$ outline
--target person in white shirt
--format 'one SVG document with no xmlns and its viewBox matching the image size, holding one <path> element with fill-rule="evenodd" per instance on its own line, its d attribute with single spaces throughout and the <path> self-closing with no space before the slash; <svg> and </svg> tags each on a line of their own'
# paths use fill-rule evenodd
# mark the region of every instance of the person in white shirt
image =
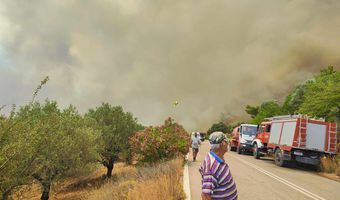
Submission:
<svg viewBox="0 0 340 200">
<path fill-rule="evenodd" d="M 197 131 L 196 133 L 195 131 L 194 136 L 191 137 L 191 145 L 193 153 L 193 160 L 195 163 L 197 155 L 199 150 L 199 146 L 201 142 L 200 137 L 199 138 Z"/>
</svg>

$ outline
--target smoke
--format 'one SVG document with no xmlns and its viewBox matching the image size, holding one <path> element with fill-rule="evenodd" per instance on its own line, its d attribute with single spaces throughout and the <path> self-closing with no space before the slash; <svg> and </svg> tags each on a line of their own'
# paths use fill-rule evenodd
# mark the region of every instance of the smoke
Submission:
<svg viewBox="0 0 340 200">
<path fill-rule="evenodd" d="M 167 0 L 163 1 L 141 0 L 115 0 L 93 1 L 67 0 L 35 1 L 0 0 L 0 89 L 1 93 L 0 104 L 21 104 L 27 102 L 39 82 L 48 74 L 51 80 L 39 95 L 40 99 L 48 98 L 57 100 L 62 106 L 74 104 L 83 112 L 105 101 L 115 105 L 122 105 L 125 110 L 131 112 L 144 124 L 160 124 L 169 115 L 190 130 L 207 130 L 211 124 L 220 118 L 222 113 L 228 116 L 245 116 L 244 107 L 248 104 L 258 104 L 266 100 L 275 99 L 279 101 L 298 83 L 310 78 L 322 68 L 328 65 L 334 65 L 338 70 L 340 65 L 340 42 L 339 38 L 340 28 L 340 2 L 335 0 L 322 1 L 314 0 L 285 0 L 276 1 L 232 0 L 228 1 L 210 0 Z M 173 107 L 172 102 L 179 100 L 179 106 Z"/>
</svg>

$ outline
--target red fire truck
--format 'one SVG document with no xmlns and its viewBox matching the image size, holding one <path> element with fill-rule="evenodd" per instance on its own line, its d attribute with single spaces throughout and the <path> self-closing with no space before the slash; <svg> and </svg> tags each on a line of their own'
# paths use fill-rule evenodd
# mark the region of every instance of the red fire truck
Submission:
<svg viewBox="0 0 340 200">
<path fill-rule="evenodd" d="M 336 154 L 336 146 L 337 142 L 336 133 L 337 128 L 335 123 L 331 123 L 316 119 L 311 119 L 304 115 L 288 115 L 286 116 L 278 116 L 265 119 L 258 127 L 258 131 L 256 137 L 252 142 L 253 150 L 253 154 L 256 159 L 258 159 L 262 156 L 269 155 L 274 155 L 275 159 L 275 164 L 279 166 L 284 166 L 290 161 L 296 161 L 302 163 L 313 165 L 319 165 L 320 161 L 320 157 L 328 155 L 333 156 Z"/>
<path fill-rule="evenodd" d="M 230 145 L 231 147 L 230 146 L 231 151 L 237 151 L 238 154 L 241 154 L 243 152 L 252 152 L 253 149 L 251 143 L 255 137 L 256 136 L 257 126 L 258 125 L 250 124 L 242 124 L 239 126 L 234 128 L 233 132 L 232 133 L 232 137 Z"/>
</svg>

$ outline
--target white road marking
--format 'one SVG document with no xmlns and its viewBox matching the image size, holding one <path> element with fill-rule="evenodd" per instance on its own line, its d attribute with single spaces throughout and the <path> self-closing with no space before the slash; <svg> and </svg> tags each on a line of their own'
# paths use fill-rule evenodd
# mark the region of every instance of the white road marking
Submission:
<svg viewBox="0 0 340 200">
<path fill-rule="evenodd" d="M 185 160 L 186 162 L 184 166 L 183 177 L 183 183 L 184 191 L 186 195 L 186 200 L 191 200 L 190 184 L 189 179 L 188 162 L 187 164 L 188 159 L 188 155 L 186 155 L 186 159 Z"/>
<path fill-rule="evenodd" d="M 242 162 L 247 165 L 252 167 L 257 170 L 278 181 L 290 187 L 295 190 L 296 190 L 305 195 L 315 200 L 327 200 L 301 187 L 278 176 L 263 169 L 255 165 L 237 157 L 230 154 L 227 155 L 230 156 Z"/>
</svg>

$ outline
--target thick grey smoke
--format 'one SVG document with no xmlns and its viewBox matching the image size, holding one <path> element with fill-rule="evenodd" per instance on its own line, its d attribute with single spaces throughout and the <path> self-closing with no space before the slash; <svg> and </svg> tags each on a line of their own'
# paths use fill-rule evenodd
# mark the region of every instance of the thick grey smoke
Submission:
<svg viewBox="0 0 340 200">
<path fill-rule="evenodd" d="M 40 94 L 40 99 L 48 98 L 57 100 L 63 105 L 74 104 L 83 112 L 106 101 L 114 105 L 122 105 L 124 109 L 133 113 L 144 124 L 160 124 L 167 116 L 172 116 L 190 130 L 206 129 L 224 113 L 231 116 L 245 116 L 244 110 L 245 104 L 258 104 L 266 100 L 274 99 L 281 100 L 287 92 L 300 82 L 310 78 L 322 68 L 328 65 L 340 66 L 340 14 L 340 2 L 336 0 L 280 0 L 276 1 L 236 0 L 166 0 L 162 1 L 150 0 L 60 0 L 40 1 L 0 0 L 0 89 L 1 93 L 0 104 L 21 104 L 29 101 L 36 85 L 48 74 L 50 81 Z M 180 104 L 175 108 L 171 106 L 176 99 Z"/>
</svg>

